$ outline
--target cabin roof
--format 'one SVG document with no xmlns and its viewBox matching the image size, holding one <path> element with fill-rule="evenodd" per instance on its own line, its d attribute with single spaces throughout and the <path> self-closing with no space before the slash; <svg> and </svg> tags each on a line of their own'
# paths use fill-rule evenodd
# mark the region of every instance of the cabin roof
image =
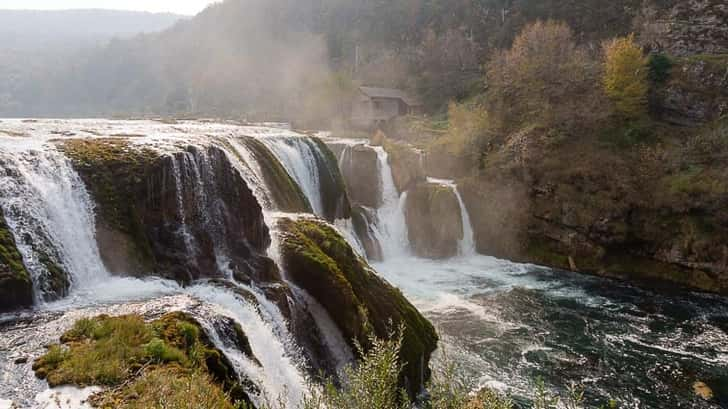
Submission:
<svg viewBox="0 0 728 409">
<path fill-rule="evenodd" d="M 390 88 L 377 87 L 361 86 L 359 88 L 362 93 L 368 97 L 372 98 L 400 99 L 408 105 L 411 106 L 420 106 L 421 104 L 417 99 L 410 96 L 402 90 Z"/>
</svg>

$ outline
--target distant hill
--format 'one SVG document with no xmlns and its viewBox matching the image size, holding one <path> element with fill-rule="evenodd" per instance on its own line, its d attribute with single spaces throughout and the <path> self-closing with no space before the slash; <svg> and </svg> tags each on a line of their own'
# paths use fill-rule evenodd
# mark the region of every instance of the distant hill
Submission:
<svg viewBox="0 0 728 409">
<path fill-rule="evenodd" d="M 152 13 L 128 11 L 102 10 L 91 9 L 85 10 L 69 10 L 51 11 L 29 10 L 0 10 L 0 36 L 3 40 L 0 44 L 1 49 L 24 47 L 46 47 L 50 45 L 62 44 L 66 45 L 95 43 L 115 37 L 126 38 L 142 33 L 156 32 L 169 28 L 183 16 L 167 13 Z"/>
</svg>

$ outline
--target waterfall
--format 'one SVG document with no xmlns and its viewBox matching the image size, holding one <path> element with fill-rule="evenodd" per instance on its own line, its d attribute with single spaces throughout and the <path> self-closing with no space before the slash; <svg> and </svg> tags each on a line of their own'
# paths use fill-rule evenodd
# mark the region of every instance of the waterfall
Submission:
<svg viewBox="0 0 728 409">
<path fill-rule="evenodd" d="M 63 154 L 50 145 L 42 144 L 20 151 L 8 147 L 4 139 L 0 148 L 0 160 L 5 170 L 0 176 L 0 204 L 34 284 L 37 302 L 54 295 L 50 293 L 55 290 L 48 280 L 59 280 L 52 276 L 48 262 L 56 262 L 69 274 L 71 289 L 81 288 L 106 279 L 109 275 L 101 259 L 95 237 L 94 205 L 80 178 Z"/>
<path fill-rule="evenodd" d="M 382 147 L 373 147 L 377 153 L 378 159 L 378 170 L 380 174 L 380 179 L 383 203 L 377 211 L 377 222 L 373 229 L 376 237 L 382 248 L 384 259 L 402 257 L 409 254 L 409 242 L 406 223 L 404 213 L 404 208 L 406 201 L 406 192 L 399 194 L 393 180 L 391 168 L 388 162 L 388 155 Z"/>
<path fill-rule="evenodd" d="M 273 209 L 273 202 L 270 193 L 266 187 L 262 170 L 254 156 L 247 146 L 241 142 L 239 138 L 229 137 L 224 139 L 225 145 L 224 150 L 229 153 L 229 158 L 231 162 L 242 176 L 246 183 L 251 189 L 262 208 L 269 211 Z"/>
<path fill-rule="evenodd" d="M 277 135 L 273 136 L 265 136 L 260 139 L 278 159 L 289 174 L 299 186 L 310 203 L 313 210 L 316 215 L 323 216 L 324 212 L 324 207 L 320 184 L 321 178 L 319 167 L 319 162 L 317 149 L 311 142 L 308 137 L 298 136 Z"/>
<path fill-rule="evenodd" d="M 431 178 L 427 178 L 428 183 L 439 184 L 451 188 L 457 199 L 459 206 L 463 229 L 463 237 L 458 244 L 458 253 L 462 256 L 471 256 L 476 254 L 474 238 L 474 234 L 469 214 L 463 200 L 459 190 L 455 182 L 450 180 Z"/>
<path fill-rule="evenodd" d="M 307 390 L 308 381 L 302 370 L 296 363 L 304 361 L 298 351 L 281 341 L 282 337 L 277 333 L 281 327 L 263 319 L 258 309 L 244 298 L 229 291 L 205 285 L 198 285 L 189 290 L 192 295 L 219 307 L 219 313 L 232 318 L 240 325 L 250 342 L 252 352 L 261 364 L 260 367 L 235 348 L 228 347 L 218 338 L 213 340 L 232 362 L 238 374 L 246 376 L 262 389 L 263 396 L 257 397 L 257 406 L 282 400 L 286 407 L 298 407 Z"/>
</svg>

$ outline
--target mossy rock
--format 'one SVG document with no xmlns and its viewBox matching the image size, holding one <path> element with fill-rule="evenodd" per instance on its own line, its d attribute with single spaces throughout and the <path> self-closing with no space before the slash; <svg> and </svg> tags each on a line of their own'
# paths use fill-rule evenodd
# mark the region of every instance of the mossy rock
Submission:
<svg viewBox="0 0 728 409">
<path fill-rule="evenodd" d="M 106 315 L 82 319 L 61 336 L 61 344 L 50 346 L 47 352 L 33 363 L 33 368 L 37 376 L 48 381 L 50 386 L 71 385 L 82 387 L 97 385 L 110 387 L 93 397 L 92 401 L 96 407 L 137 407 L 134 403 L 149 398 L 144 394 L 154 394 L 158 388 L 139 389 L 138 385 L 154 374 L 164 374 L 163 378 L 155 378 L 155 384 L 162 389 L 194 377 L 202 377 L 195 380 L 206 386 L 211 394 L 228 397 L 226 408 L 241 402 L 250 403 L 244 387 L 239 381 L 232 365 L 213 345 L 198 322 L 186 313 L 174 312 L 165 315 L 155 321 L 147 322 L 139 315 L 112 317 Z M 255 389 L 252 385 L 247 390 Z"/>
<path fill-rule="evenodd" d="M 140 217 L 140 210 L 137 198 L 144 195 L 145 183 L 149 175 L 161 166 L 162 156 L 151 149 L 133 146 L 128 140 L 120 138 L 100 138 L 96 139 L 73 139 L 64 141 L 58 146 L 71 160 L 75 168 L 84 181 L 97 205 L 97 223 L 104 238 L 107 232 L 118 232 L 125 236 L 114 235 L 110 240 L 116 243 L 122 243 L 126 250 L 120 257 L 145 270 L 152 271 L 156 262 L 150 241 L 145 233 L 145 227 Z M 112 257 L 104 250 L 106 246 L 101 246 L 103 261 Z"/>
<path fill-rule="evenodd" d="M 6 222 L 2 208 L 0 208 L 0 312 L 10 311 L 20 308 L 31 306 L 33 303 L 33 285 L 30 276 L 23 263 L 22 257 L 17 249 L 15 240 Z"/>
<path fill-rule="evenodd" d="M 402 384 L 412 396 L 416 395 L 430 374 L 428 365 L 431 354 L 436 348 L 438 337 L 431 323 L 419 313 L 400 291 L 379 277 L 352 249 L 340 234 L 324 222 L 308 219 L 293 220 L 283 219 L 278 222 L 283 235 L 281 250 L 285 267 L 293 282 L 305 289 L 322 304 L 352 346 L 357 342 L 367 348 L 370 334 L 384 339 L 389 336 L 392 330 L 401 325 L 405 328 L 401 358 L 406 365 L 402 374 Z"/>
<path fill-rule="evenodd" d="M 243 143 L 250 149 L 263 173 L 264 181 L 271 191 L 272 198 L 278 210 L 286 212 L 311 212 L 311 205 L 302 190 L 289 174 L 274 154 L 261 142 L 253 138 L 244 138 Z"/>
</svg>

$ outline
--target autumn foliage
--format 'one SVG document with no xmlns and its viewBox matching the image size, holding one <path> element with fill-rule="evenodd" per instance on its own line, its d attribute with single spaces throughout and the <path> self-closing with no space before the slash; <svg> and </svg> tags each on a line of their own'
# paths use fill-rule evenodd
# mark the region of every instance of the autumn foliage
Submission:
<svg viewBox="0 0 728 409">
<path fill-rule="evenodd" d="M 606 95 L 613 101 L 615 109 L 618 113 L 627 118 L 638 118 L 646 114 L 647 108 L 648 80 L 649 71 L 647 67 L 647 60 L 638 44 L 634 41 L 634 35 L 626 37 L 617 38 L 607 42 L 603 45 L 605 61 L 604 65 L 603 84 Z"/>
</svg>

